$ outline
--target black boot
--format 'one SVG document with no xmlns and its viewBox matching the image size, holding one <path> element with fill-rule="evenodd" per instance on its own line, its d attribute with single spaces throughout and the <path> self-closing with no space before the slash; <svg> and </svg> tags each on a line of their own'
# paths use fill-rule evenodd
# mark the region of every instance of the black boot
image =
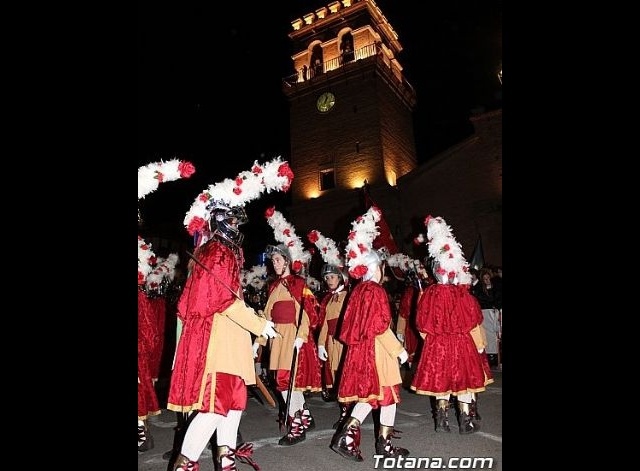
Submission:
<svg viewBox="0 0 640 471">
<path fill-rule="evenodd" d="M 364 461 L 361 455 L 360 444 L 361 434 L 360 425 L 360 421 L 354 417 L 349 417 L 344 423 L 341 428 L 333 437 L 330 446 L 332 450 L 344 457 L 356 461 Z M 349 443 L 347 443 L 347 437 L 353 440 Z"/>
<path fill-rule="evenodd" d="M 252 459 L 253 449 L 253 443 L 244 443 L 235 449 L 225 446 L 217 446 L 215 465 L 215 470 L 226 471 L 237 471 L 236 462 L 236 458 L 241 462 L 252 466 L 254 470 L 259 471 L 260 468 L 256 462 Z M 231 463 L 223 463 L 223 459 L 231 461 Z"/>
<path fill-rule="evenodd" d="M 474 422 L 470 413 L 470 404 L 462 402 L 458 400 L 459 415 L 458 419 L 459 425 L 459 434 L 469 434 L 474 433 L 478 431 L 480 427 L 478 423 Z"/>
<path fill-rule="evenodd" d="M 436 401 L 435 421 L 435 432 L 445 432 L 450 433 L 450 427 L 448 421 L 449 401 L 445 399 L 441 399 Z"/>
<path fill-rule="evenodd" d="M 480 415 L 478 411 L 478 406 L 477 395 L 476 393 L 472 393 L 472 400 L 470 404 L 470 414 L 474 422 L 479 422 L 482 420 Z"/>
<path fill-rule="evenodd" d="M 279 440 L 278 444 L 284 446 L 290 446 L 306 440 L 305 428 L 302 421 L 301 412 L 296 410 L 294 417 L 289 417 L 289 422 L 288 433 Z"/>
<path fill-rule="evenodd" d="M 305 431 L 312 430 L 316 428 L 315 420 L 311 414 L 305 401 L 301 412 L 301 416 L 303 424 Z"/>
<path fill-rule="evenodd" d="M 348 403 L 339 403 L 341 412 L 338 420 L 333 424 L 332 428 L 336 430 L 340 429 L 345 420 L 348 416 L 348 412 L 350 404 Z"/>
<path fill-rule="evenodd" d="M 187 426 L 187 422 L 189 417 L 189 413 L 177 413 L 177 424 L 174 430 L 173 448 L 162 455 L 163 460 L 171 461 L 172 457 L 177 456 L 180 450 L 183 441 Z"/>
<path fill-rule="evenodd" d="M 148 426 L 148 422 L 145 420 L 142 425 L 138 425 L 138 452 L 144 452 L 154 448 L 154 441 L 153 437 L 150 432 Z"/>
<path fill-rule="evenodd" d="M 375 444 L 376 454 L 384 456 L 385 458 L 390 457 L 405 456 L 409 455 L 409 451 L 405 448 L 393 446 L 391 440 L 394 430 L 393 426 L 380 425 L 379 430 L 379 435 Z"/>
</svg>

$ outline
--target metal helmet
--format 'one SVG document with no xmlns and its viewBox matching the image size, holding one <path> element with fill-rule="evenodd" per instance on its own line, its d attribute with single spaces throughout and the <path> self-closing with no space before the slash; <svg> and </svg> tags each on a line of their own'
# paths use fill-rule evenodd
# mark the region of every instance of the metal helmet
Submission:
<svg viewBox="0 0 640 471">
<path fill-rule="evenodd" d="M 342 272 L 338 266 L 330 264 L 324 264 L 322 268 L 321 273 L 321 277 L 324 278 L 326 274 L 331 274 L 342 275 Z"/>
<path fill-rule="evenodd" d="M 437 283 L 442 284 L 450 284 L 448 283 L 454 284 L 454 279 L 449 279 L 449 274 L 445 271 L 440 269 L 440 264 L 437 259 L 431 257 L 430 264 L 431 272 L 433 276 Z"/>
<path fill-rule="evenodd" d="M 292 257 L 290 252 L 288 248 L 285 244 L 280 244 L 275 246 L 273 245 L 267 245 L 265 252 L 267 257 L 271 259 L 274 254 L 278 253 L 286 259 L 290 264 L 292 261 Z"/>
<path fill-rule="evenodd" d="M 228 207 L 220 206 L 215 206 L 211 211 L 211 224 L 214 235 L 218 235 L 227 240 L 239 246 L 243 243 L 244 236 L 239 230 L 239 226 L 249 221 L 245 209 L 240 206 Z"/>
<path fill-rule="evenodd" d="M 321 278 L 325 281 L 325 276 L 329 274 L 335 274 L 341 276 L 342 284 L 347 285 L 348 283 L 348 276 L 345 271 L 338 266 L 331 264 L 326 264 L 322 267 L 321 274 Z"/>
</svg>

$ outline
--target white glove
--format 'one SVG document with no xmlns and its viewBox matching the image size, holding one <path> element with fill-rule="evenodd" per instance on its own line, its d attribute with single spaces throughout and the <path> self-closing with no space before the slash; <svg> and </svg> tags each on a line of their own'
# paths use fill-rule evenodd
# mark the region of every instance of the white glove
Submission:
<svg viewBox="0 0 640 471">
<path fill-rule="evenodd" d="M 398 356 L 399 359 L 401 364 L 404 364 L 408 359 L 408 354 L 406 350 L 404 348 L 401 353 Z"/>
<path fill-rule="evenodd" d="M 261 332 L 261 336 L 269 338 L 273 338 L 277 336 L 277 333 L 274 328 L 275 324 L 271 321 L 267 321 L 264 329 L 262 333 Z"/>
<path fill-rule="evenodd" d="M 254 366 L 255 368 L 255 372 L 256 376 L 260 376 L 262 373 L 262 366 L 260 362 L 255 362 Z M 255 359 L 255 356 L 254 357 Z"/>
<path fill-rule="evenodd" d="M 398 340 L 402 343 L 404 342 L 405 338 L 403 334 L 401 333 L 397 333 L 396 336 Z"/>
<path fill-rule="evenodd" d="M 326 349 L 323 345 L 319 345 L 321 346 L 318 346 L 318 358 L 322 361 L 326 361 L 328 358 L 328 354 Z"/>
<path fill-rule="evenodd" d="M 260 344 L 256 342 L 254 342 L 252 347 L 253 351 L 253 357 L 254 359 L 257 358 L 258 354 L 258 350 L 260 346 Z"/>
<path fill-rule="evenodd" d="M 482 354 L 484 352 L 484 348 L 481 348 L 477 350 L 479 354 Z"/>
<path fill-rule="evenodd" d="M 294 344 L 294 348 L 299 352 L 304 342 L 302 338 L 296 338 Z"/>
</svg>

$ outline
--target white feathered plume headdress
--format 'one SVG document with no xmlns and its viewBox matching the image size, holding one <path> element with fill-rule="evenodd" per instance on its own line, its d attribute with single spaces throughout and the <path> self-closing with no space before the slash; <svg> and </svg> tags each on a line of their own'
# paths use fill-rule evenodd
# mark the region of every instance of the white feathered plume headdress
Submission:
<svg viewBox="0 0 640 471">
<path fill-rule="evenodd" d="M 436 263 L 435 274 L 437 279 L 445 279 L 451 284 L 471 284 L 471 277 L 469 273 L 469 265 L 464 256 L 461 246 L 456 240 L 451 229 L 442 217 L 434 217 L 430 215 L 425 218 L 424 223 L 427 229 L 427 243 L 429 255 L 433 258 Z"/>
<path fill-rule="evenodd" d="M 267 269 L 266 265 L 256 265 L 249 269 L 243 269 L 241 273 L 241 285 L 244 287 L 252 286 L 257 290 L 261 290 L 264 286 L 266 282 L 267 276 Z"/>
<path fill-rule="evenodd" d="M 175 268 L 179 260 L 178 254 L 172 252 L 166 259 L 159 257 L 155 266 L 151 272 L 147 277 L 146 282 L 146 289 L 151 290 L 158 289 L 165 279 L 170 282 L 175 278 Z"/>
<path fill-rule="evenodd" d="M 256 160 L 250 171 L 242 171 L 235 179 L 228 179 L 211 185 L 201 193 L 197 197 L 184 218 L 184 224 L 190 235 L 202 231 L 206 228 L 211 217 L 210 210 L 214 207 L 222 207 L 229 208 L 239 206 L 243 206 L 248 202 L 260 197 L 263 192 L 269 193 L 273 191 L 288 191 L 294 176 L 287 161 L 283 162 L 279 157 L 264 164 L 259 164 Z"/>
<path fill-rule="evenodd" d="M 174 159 L 166 162 L 161 161 L 145 165 L 138 168 L 138 200 L 142 199 L 148 194 L 156 190 L 160 183 L 177 180 L 181 178 L 188 178 L 196 171 L 194 166 L 191 162 Z M 156 257 L 150 246 L 142 237 L 138 236 L 138 285 L 144 284 L 147 277 L 151 272 L 156 262 Z M 140 223 L 140 214 L 138 211 L 138 219 Z"/>
<path fill-rule="evenodd" d="M 177 180 L 181 178 L 188 178 L 196 171 L 194 166 L 191 162 L 174 159 L 165 162 L 161 161 L 145 165 L 138 168 L 138 200 L 142 199 L 148 194 L 156 190 L 160 183 Z"/>
<path fill-rule="evenodd" d="M 366 213 L 352 222 L 352 228 L 349 234 L 346 249 L 346 258 L 349 269 L 349 274 L 354 278 L 358 279 L 364 277 L 369 270 L 370 260 L 370 254 L 373 250 L 373 241 L 379 234 L 379 229 L 376 223 L 381 219 L 381 212 L 377 207 L 371 206 Z"/>
<path fill-rule="evenodd" d="M 397 253 L 395 254 L 389 255 L 386 261 L 389 267 L 396 268 L 400 270 L 405 273 L 410 270 L 417 271 L 420 265 L 420 261 L 413 259 L 405 254 L 401 253 Z"/>
<path fill-rule="evenodd" d="M 156 263 L 156 255 L 151 249 L 151 245 L 146 242 L 141 236 L 138 236 L 138 285 L 144 284 L 147 277 L 152 270 Z"/>
<path fill-rule="evenodd" d="M 326 237 L 317 230 L 311 230 L 307 236 L 308 240 L 312 243 L 319 249 L 320 255 L 325 263 L 338 267 L 341 269 L 344 267 L 344 260 L 340 253 L 336 243 L 333 239 Z"/>
<path fill-rule="evenodd" d="M 316 293 L 320 291 L 322 287 L 322 283 L 318 280 L 312 276 L 308 275 L 305 280 L 306 280 L 306 285 L 315 293 Z"/>
<path fill-rule="evenodd" d="M 307 265 L 311 258 L 311 254 L 307 251 L 305 251 L 300 237 L 295 234 L 295 229 L 283 216 L 279 211 L 275 210 L 275 207 L 271 207 L 266 210 L 265 214 L 268 224 L 274 229 L 274 236 L 276 240 L 284 244 L 288 249 L 292 258 L 292 264 L 291 268 L 293 272 L 298 273 Z"/>
</svg>

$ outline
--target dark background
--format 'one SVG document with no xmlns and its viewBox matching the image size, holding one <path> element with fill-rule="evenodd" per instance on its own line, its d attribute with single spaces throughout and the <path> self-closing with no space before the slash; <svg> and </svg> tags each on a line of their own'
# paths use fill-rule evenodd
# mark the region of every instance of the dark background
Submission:
<svg viewBox="0 0 640 471">
<path fill-rule="evenodd" d="M 175 158 L 190 160 L 196 165 L 197 172 L 190 180 L 167 183 L 173 188 L 162 187 L 138 203 L 148 231 L 163 232 L 169 224 L 180 225 L 186 212 L 198 193 L 212 183 L 235 177 L 238 172 L 248 169 L 254 160 L 264 162 L 281 155 L 286 160 L 289 154 L 289 126 L 288 105 L 280 87 L 282 78 L 292 73 L 291 21 L 330 2 L 295 0 L 247 3 L 237 2 L 222 3 L 189 0 L 169 3 L 139 2 L 138 33 L 138 165 Z M 496 75 L 502 60 L 502 4 L 501 0 L 442 2 L 419 2 L 412 0 L 377 0 L 377 4 L 397 33 L 404 49 L 399 56 L 406 78 L 416 90 L 418 103 L 414 113 L 417 152 L 419 165 L 470 135 L 474 131 L 468 119 L 473 112 L 501 107 L 501 85 Z M 274 195 L 271 199 L 282 209 L 284 199 Z M 268 203 L 261 198 L 261 209 Z"/>
</svg>

